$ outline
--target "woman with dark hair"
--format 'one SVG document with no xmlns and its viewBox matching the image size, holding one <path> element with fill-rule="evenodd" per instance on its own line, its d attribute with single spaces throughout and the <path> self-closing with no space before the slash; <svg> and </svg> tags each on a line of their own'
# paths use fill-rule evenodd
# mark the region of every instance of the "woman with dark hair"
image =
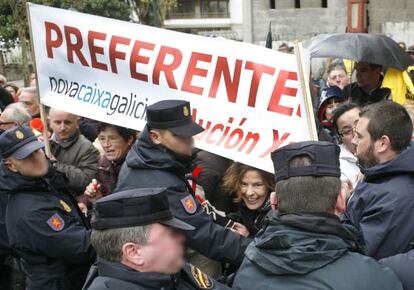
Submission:
<svg viewBox="0 0 414 290">
<path fill-rule="evenodd" d="M 274 178 L 272 174 L 266 172 L 253 167 L 238 163 L 233 163 L 226 172 L 223 181 L 223 186 L 225 191 L 232 195 L 234 201 L 238 206 L 238 210 L 235 212 L 228 215 L 229 218 L 246 226 L 249 231 L 249 236 L 254 237 L 261 227 L 264 218 L 270 209 L 269 194 L 274 191 L 275 185 Z"/>
<path fill-rule="evenodd" d="M 14 102 L 14 100 L 11 94 L 4 88 L 0 86 L 0 113 L 10 104 Z"/>
<path fill-rule="evenodd" d="M 11 83 L 8 83 L 2 87 L 7 90 L 10 93 L 14 100 L 14 102 L 18 102 L 18 98 L 17 94 L 19 90 L 19 89 L 20 88 L 15 85 Z"/>
<path fill-rule="evenodd" d="M 131 129 L 105 123 L 99 123 L 97 129 L 98 135 L 97 139 L 102 147 L 104 153 L 100 158 L 97 165 L 98 167 L 98 175 L 97 179 L 92 181 L 87 187 L 84 195 L 79 202 L 89 207 L 90 203 L 103 196 L 111 194 L 115 188 L 118 178 L 119 172 L 125 160 L 127 154 L 132 145 L 135 141 L 137 137 L 137 132 Z"/>
</svg>

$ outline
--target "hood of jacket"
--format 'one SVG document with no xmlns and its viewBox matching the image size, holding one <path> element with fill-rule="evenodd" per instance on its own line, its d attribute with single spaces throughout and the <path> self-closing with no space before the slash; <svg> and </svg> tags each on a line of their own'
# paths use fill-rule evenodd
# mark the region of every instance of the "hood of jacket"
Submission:
<svg viewBox="0 0 414 290">
<path fill-rule="evenodd" d="M 130 167 L 136 169 L 153 169 L 174 171 L 182 176 L 191 171 L 191 157 L 180 157 L 161 145 L 157 145 L 152 142 L 149 135 L 148 127 L 145 127 L 136 143 L 133 145 L 126 158 L 126 164 Z"/>
<path fill-rule="evenodd" d="M 398 155 L 394 160 L 368 168 L 362 168 L 361 170 L 365 176 L 365 181 L 370 181 L 381 178 L 388 177 L 395 175 L 406 174 L 414 174 L 414 143 L 411 143 L 409 147 Z"/>
<path fill-rule="evenodd" d="M 44 177 L 36 177 L 36 178 L 24 176 L 18 173 L 13 172 L 7 169 L 2 161 L 0 164 L 0 194 L 14 194 L 22 192 L 33 192 L 37 191 L 42 192 L 59 192 L 68 194 L 69 193 L 65 176 L 52 167 L 50 165 L 48 173 Z"/>
<path fill-rule="evenodd" d="M 249 260 L 264 272 L 274 275 L 303 275 L 321 268 L 337 260 L 349 251 L 361 251 L 361 247 L 358 241 L 356 230 L 352 227 L 341 225 L 338 217 L 330 214 L 291 214 L 281 215 L 274 210 L 267 217 L 264 223 L 263 230 L 259 232 L 255 239 L 248 247 L 245 254 Z"/>
</svg>

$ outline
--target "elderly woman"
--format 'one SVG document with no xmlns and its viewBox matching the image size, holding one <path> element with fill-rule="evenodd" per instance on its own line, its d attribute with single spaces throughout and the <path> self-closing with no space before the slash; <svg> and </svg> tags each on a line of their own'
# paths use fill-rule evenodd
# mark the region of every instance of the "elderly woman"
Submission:
<svg viewBox="0 0 414 290">
<path fill-rule="evenodd" d="M 261 227 L 264 218 L 270 209 L 269 194 L 274 191 L 275 185 L 273 175 L 258 169 L 238 163 L 233 163 L 228 169 L 225 174 L 223 182 L 224 190 L 233 196 L 233 201 L 237 204 L 238 208 L 236 212 L 228 214 L 228 217 L 235 221 L 240 223 L 247 227 L 250 237 L 254 237 Z"/>
<path fill-rule="evenodd" d="M 125 160 L 127 154 L 132 145 L 135 141 L 137 136 L 137 132 L 133 130 L 105 123 L 100 123 L 98 126 L 98 140 L 102 148 L 104 153 L 100 158 L 97 165 L 98 167 L 98 175 L 97 180 L 93 180 L 86 189 L 84 195 L 79 202 L 89 207 L 90 206 L 90 202 L 112 193 L 115 188 L 117 181 L 119 172 Z M 82 205 L 80 203 L 80 208 L 84 209 Z"/>
</svg>

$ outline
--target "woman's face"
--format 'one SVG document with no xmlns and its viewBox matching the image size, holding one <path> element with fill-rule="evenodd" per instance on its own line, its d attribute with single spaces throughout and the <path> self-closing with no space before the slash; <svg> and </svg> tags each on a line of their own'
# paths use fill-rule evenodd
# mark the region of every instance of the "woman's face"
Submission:
<svg viewBox="0 0 414 290">
<path fill-rule="evenodd" d="M 107 127 L 98 134 L 98 139 L 104 151 L 104 154 L 107 159 L 111 161 L 116 161 L 123 157 L 129 149 L 131 144 L 132 140 L 126 141 L 120 136 L 115 128 L 111 127 Z"/>
<path fill-rule="evenodd" d="M 259 209 L 265 201 L 269 192 L 268 191 L 262 178 L 260 174 L 257 170 L 248 170 L 244 175 L 241 180 L 240 185 L 240 189 L 241 197 L 248 209 L 253 210 Z"/>
</svg>

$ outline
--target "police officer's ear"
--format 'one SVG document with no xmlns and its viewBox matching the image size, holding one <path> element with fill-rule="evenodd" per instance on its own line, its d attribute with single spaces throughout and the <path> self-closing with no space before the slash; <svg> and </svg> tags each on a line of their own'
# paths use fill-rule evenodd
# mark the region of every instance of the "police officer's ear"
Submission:
<svg viewBox="0 0 414 290">
<path fill-rule="evenodd" d="M 5 159 L 3 162 L 4 164 L 10 171 L 15 172 L 16 172 L 17 174 L 18 170 L 14 163 L 12 163 L 9 159 Z"/>
<path fill-rule="evenodd" d="M 345 187 L 349 185 L 342 184 L 341 183 L 341 187 L 339 191 L 335 208 L 335 214 L 338 216 L 342 215 L 345 211 L 346 209 L 347 191 Z"/>
<path fill-rule="evenodd" d="M 278 201 L 276 192 L 271 192 L 270 197 L 270 205 L 271 203 L 272 210 L 276 210 L 277 209 Z"/>
<path fill-rule="evenodd" d="M 135 269 L 138 269 L 144 266 L 145 256 L 144 251 L 144 247 L 138 244 L 130 242 L 126 243 L 122 246 L 122 262 L 125 264 L 130 266 Z"/>
<path fill-rule="evenodd" d="M 157 145 L 161 144 L 162 142 L 162 131 L 160 130 L 155 129 L 151 129 L 149 133 L 150 138 L 153 143 Z"/>
</svg>

